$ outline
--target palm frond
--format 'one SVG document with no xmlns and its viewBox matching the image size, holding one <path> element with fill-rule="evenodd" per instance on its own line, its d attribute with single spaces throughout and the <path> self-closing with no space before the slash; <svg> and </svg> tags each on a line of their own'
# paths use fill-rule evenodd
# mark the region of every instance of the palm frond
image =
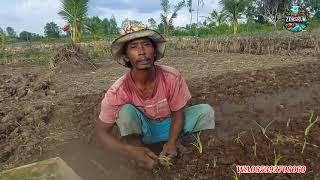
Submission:
<svg viewBox="0 0 320 180">
<path fill-rule="evenodd" d="M 191 0 L 187 0 L 187 3 L 186 4 L 189 9 L 188 10 L 190 14 L 193 10 L 192 7 L 192 5 L 193 1 Z"/>
<path fill-rule="evenodd" d="M 171 25 L 173 24 L 173 21 L 177 16 L 178 15 L 177 12 L 182 9 L 185 5 L 185 1 L 184 0 L 179 2 L 175 5 L 175 6 L 172 14 L 170 18 L 169 19 L 168 24 Z"/>
<path fill-rule="evenodd" d="M 167 16 L 169 12 L 170 8 L 169 0 L 161 0 L 161 8 L 165 16 Z"/>
<path fill-rule="evenodd" d="M 161 12 L 160 17 L 161 23 L 162 23 L 166 26 L 168 24 L 167 17 L 163 14 Z"/>
<path fill-rule="evenodd" d="M 61 0 L 61 7 L 59 12 L 57 13 L 64 19 L 70 24 L 71 24 L 72 29 L 70 30 L 72 31 L 71 36 L 73 46 L 76 46 L 76 44 L 79 40 L 81 35 L 81 29 L 85 26 L 84 23 L 87 16 L 88 6 L 89 0 Z"/>
</svg>

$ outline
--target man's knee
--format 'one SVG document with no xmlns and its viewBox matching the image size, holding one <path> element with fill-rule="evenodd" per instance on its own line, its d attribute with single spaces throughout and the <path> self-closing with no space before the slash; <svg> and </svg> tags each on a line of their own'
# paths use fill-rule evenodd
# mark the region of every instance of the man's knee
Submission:
<svg viewBox="0 0 320 180">
<path fill-rule="evenodd" d="M 121 134 L 121 136 L 125 136 L 131 134 L 140 134 L 141 132 L 141 125 L 139 122 L 139 116 L 137 115 L 137 111 L 136 107 L 130 104 L 126 104 L 122 106 L 119 112 L 117 121 L 116 122 Z"/>
<path fill-rule="evenodd" d="M 199 130 L 212 129 L 215 127 L 215 120 L 214 109 L 208 104 L 199 104 L 197 110 L 199 114 L 198 115 L 199 118 L 197 122 L 194 130 L 199 131 Z"/>
<path fill-rule="evenodd" d="M 198 106 L 198 110 L 200 115 L 203 115 L 212 117 L 212 121 L 214 118 L 214 109 L 208 104 L 198 104 L 200 105 L 196 105 Z"/>
</svg>

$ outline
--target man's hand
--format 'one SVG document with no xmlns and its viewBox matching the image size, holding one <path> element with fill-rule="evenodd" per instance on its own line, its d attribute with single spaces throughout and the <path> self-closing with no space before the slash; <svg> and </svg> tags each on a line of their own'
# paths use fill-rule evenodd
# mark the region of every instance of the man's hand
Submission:
<svg viewBox="0 0 320 180">
<path fill-rule="evenodd" d="M 177 154 L 177 148 L 175 142 L 174 143 L 166 142 L 168 143 L 164 144 L 163 149 L 161 153 L 161 155 L 168 156 L 172 158 L 173 157 L 177 156 L 178 152 Z"/>
<path fill-rule="evenodd" d="M 116 153 L 119 153 L 126 156 L 127 158 L 132 159 L 136 162 L 138 166 L 148 169 L 149 169 L 153 168 L 155 164 L 156 165 L 158 157 L 151 151 L 149 149 L 142 147 L 138 147 L 127 144 L 125 144 L 120 141 L 111 134 L 113 124 L 109 124 L 103 123 L 100 121 L 98 121 L 97 126 L 97 131 L 96 131 L 98 139 L 107 150 L 110 150 Z"/>
<path fill-rule="evenodd" d="M 137 164 L 140 167 L 147 169 L 151 169 L 155 166 L 157 162 L 157 158 L 158 158 L 152 151 L 147 148 L 143 147 L 135 147 L 131 146 L 130 150 L 132 158 Z"/>
</svg>

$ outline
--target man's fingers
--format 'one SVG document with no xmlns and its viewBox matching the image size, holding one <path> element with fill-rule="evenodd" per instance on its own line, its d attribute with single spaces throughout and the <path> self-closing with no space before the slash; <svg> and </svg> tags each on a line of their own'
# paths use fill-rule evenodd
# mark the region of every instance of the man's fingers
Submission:
<svg viewBox="0 0 320 180">
<path fill-rule="evenodd" d="M 159 154 L 162 156 L 167 156 L 169 154 L 164 150 Z"/>
<path fill-rule="evenodd" d="M 171 159 L 175 158 L 177 155 L 172 154 L 168 154 L 167 157 Z"/>
<path fill-rule="evenodd" d="M 147 155 L 153 159 L 157 159 L 157 155 L 154 154 L 151 150 L 147 149 L 146 151 Z"/>
</svg>

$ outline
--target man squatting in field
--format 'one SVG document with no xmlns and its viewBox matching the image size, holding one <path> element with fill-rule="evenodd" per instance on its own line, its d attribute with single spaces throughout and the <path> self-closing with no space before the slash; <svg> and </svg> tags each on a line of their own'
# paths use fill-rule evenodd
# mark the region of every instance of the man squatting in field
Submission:
<svg viewBox="0 0 320 180">
<path fill-rule="evenodd" d="M 158 32 L 147 29 L 143 24 L 136 24 L 127 26 L 123 31 L 122 36 L 113 41 L 111 46 L 114 59 L 124 66 L 130 68 L 130 71 L 117 80 L 107 91 L 101 105 L 101 110 L 97 126 L 97 135 L 98 139 L 106 149 L 119 153 L 135 161 L 137 165 L 144 168 L 150 169 L 157 163 L 157 156 L 150 150 L 142 145 L 160 142 L 165 142 L 162 149 L 161 155 L 172 157 L 177 156 L 177 140 L 182 136 L 207 129 L 213 129 L 215 125 L 214 120 L 214 112 L 212 107 L 206 104 L 201 104 L 189 107 L 185 107 L 191 96 L 185 80 L 177 70 L 171 67 L 160 65 L 155 65 L 154 62 L 160 59 L 164 56 L 165 44 L 165 39 Z M 119 129 L 122 138 L 119 139 L 111 133 L 115 123 Z M 140 146 L 129 144 L 128 139 L 137 139 L 138 137 L 140 141 Z"/>
</svg>

